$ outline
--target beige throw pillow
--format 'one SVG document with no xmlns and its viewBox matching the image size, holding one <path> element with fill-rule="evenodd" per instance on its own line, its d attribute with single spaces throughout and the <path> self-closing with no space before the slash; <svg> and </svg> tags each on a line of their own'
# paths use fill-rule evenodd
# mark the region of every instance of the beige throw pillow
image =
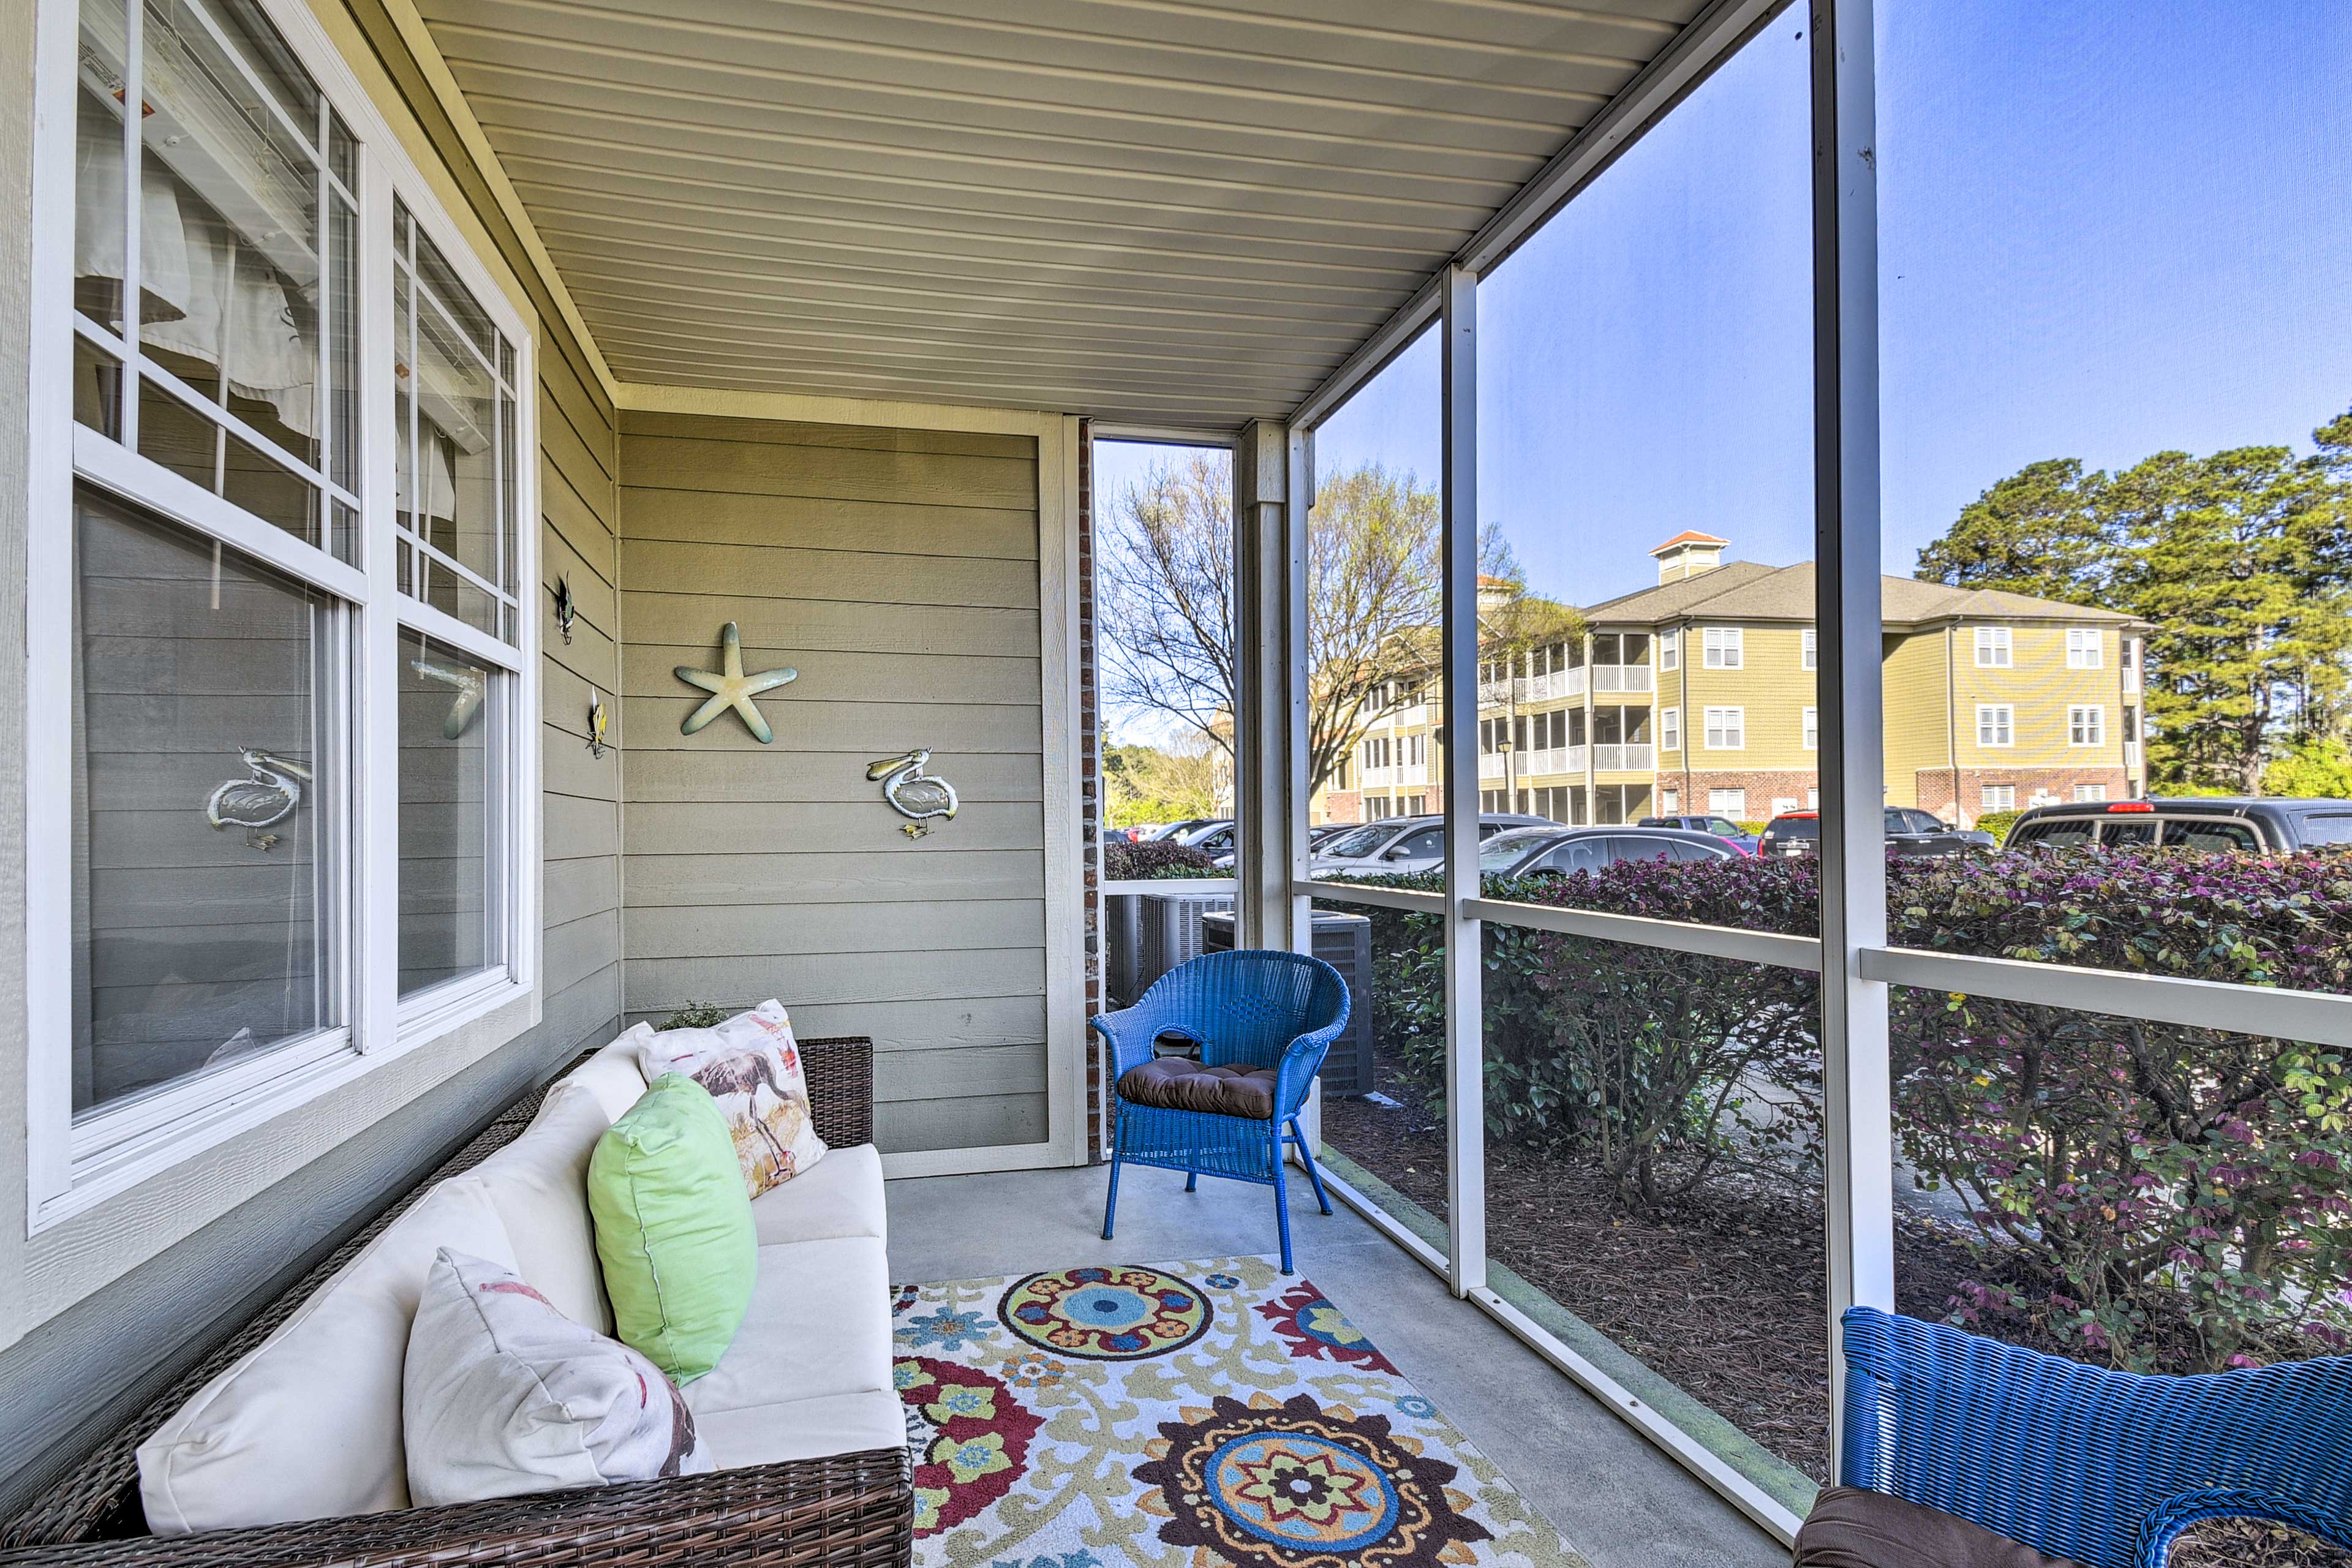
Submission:
<svg viewBox="0 0 2352 1568">
<path fill-rule="evenodd" d="M 404 1378 L 403 1406 L 409 1492 L 418 1506 L 432 1506 L 703 1472 L 714 1468 L 682 1396 L 640 1352 L 568 1319 L 509 1269 L 443 1248 L 428 1276 L 410 1334 Z"/>
<path fill-rule="evenodd" d="M 751 1197 L 755 1197 L 814 1164 L 827 1151 L 814 1127 L 804 1071 L 786 1009 L 772 999 L 712 1027 L 655 1032 L 638 1045 L 638 1066 L 647 1084 L 668 1072 L 685 1073 L 707 1089 L 726 1117 Z"/>
</svg>

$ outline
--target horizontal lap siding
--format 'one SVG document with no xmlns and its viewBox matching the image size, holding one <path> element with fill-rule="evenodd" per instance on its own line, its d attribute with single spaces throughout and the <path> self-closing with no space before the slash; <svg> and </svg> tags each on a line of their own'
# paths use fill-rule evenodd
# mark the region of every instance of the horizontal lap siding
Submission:
<svg viewBox="0 0 2352 1568">
<path fill-rule="evenodd" d="M 616 677 L 630 744 L 623 806 L 626 1016 L 657 1018 L 690 1001 L 739 1006 L 778 996 L 803 1035 L 859 1034 L 877 1041 L 877 1142 L 889 1152 L 1033 1143 L 1046 1137 L 1043 784 L 1035 447 L 1025 437 L 627 414 L 622 417 L 619 578 L 628 634 Z M 702 699 L 674 669 L 714 667 L 722 626 L 740 626 L 747 670 L 792 666 L 798 679 L 758 700 L 775 737 L 763 746 L 730 713 L 690 738 L 679 727 Z M 957 818 L 911 840 L 864 771 L 873 760 L 920 745 L 963 801 Z"/>
<path fill-rule="evenodd" d="M 601 1044 L 619 1033 L 622 982 L 622 784 L 623 706 L 616 694 L 622 674 L 617 522 L 620 505 L 617 422 L 608 404 L 552 346 L 541 355 L 541 584 L 532 605 L 541 626 L 541 900 L 543 1018 L 530 1050 L 553 1063 Z M 605 752 L 600 759 L 588 751 L 588 708 L 601 698 L 608 714 Z M 556 626 L 555 588 L 567 581 L 577 609 L 569 644 Z"/>
</svg>

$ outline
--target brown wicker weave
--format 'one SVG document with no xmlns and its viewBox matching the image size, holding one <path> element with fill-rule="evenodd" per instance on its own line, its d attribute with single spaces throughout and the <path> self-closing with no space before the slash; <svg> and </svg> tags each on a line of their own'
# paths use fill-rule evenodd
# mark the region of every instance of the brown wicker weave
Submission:
<svg viewBox="0 0 2352 1568">
<path fill-rule="evenodd" d="M 520 1134 L 544 1099 L 541 1089 L 515 1102 L 410 1193 L 404 1194 L 97 1447 L 59 1482 L 0 1527 L 0 1565 L 62 1564 L 123 1565 L 343 1564 L 406 1568 L 470 1564 L 772 1564 L 786 1568 L 902 1568 L 911 1560 L 912 1492 L 903 1449 L 878 1450 L 655 1482 L 173 1538 L 143 1534 L 135 1456 L 139 1445 L 207 1382 L 261 1341 L 435 1182 L 468 1169 Z M 802 1041 L 814 1123 L 827 1143 L 845 1146 L 872 1141 L 872 1042 L 863 1037 Z"/>
</svg>

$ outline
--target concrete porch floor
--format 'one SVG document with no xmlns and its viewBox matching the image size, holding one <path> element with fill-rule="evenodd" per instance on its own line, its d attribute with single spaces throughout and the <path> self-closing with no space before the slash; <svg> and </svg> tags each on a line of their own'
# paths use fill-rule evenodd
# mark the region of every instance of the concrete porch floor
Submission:
<svg viewBox="0 0 2352 1568">
<path fill-rule="evenodd" d="M 1293 1184 L 1293 1232 L 1298 1271 L 1313 1279 L 1598 1568 L 1786 1568 L 1785 1549 L 1473 1306 L 1453 1300 L 1441 1281 L 1342 1205 L 1330 1218 L 1318 1215 L 1302 1179 Z M 1162 1262 L 1277 1250 L 1270 1191 L 1206 1178 L 1188 1195 L 1181 1173 L 1131 1168 L 1123 1177 L 1117 1239 L 1099 1238 L 1106 1172 L 1097 1167 L 895 1181 L 888 1184 L 891 1278 L 901 1284 L 989 1277 L 1097 1262 Z"/>
</svg>

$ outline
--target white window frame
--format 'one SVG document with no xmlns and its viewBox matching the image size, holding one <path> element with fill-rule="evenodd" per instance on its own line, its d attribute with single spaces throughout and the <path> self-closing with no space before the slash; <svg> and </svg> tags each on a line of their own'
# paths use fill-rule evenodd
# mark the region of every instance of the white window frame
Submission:
<svg viewBox="0 0 2352 1568">
<path fill-rule="evenodd" d="M 1981 668 L 2014 668 L 2014 642 L 2012 627 L 1980 626 L 1975 628 L 1975 665 Z"/>
<path fill-rule="evenodd" d="M 2074 704 L 2069 707 L 2068 724 L 2069 746 L 2074 747 L 2099 747 L 2105 743 L 2105 708 L 2098 704 Z"/>
<path fill-rule="evenodd" d="M 2096 784 L 2079 784 L 2074 786 L 2073 798 L 2075 803 L 2105 803 L 2107 797 L 2106 785 Z"/>
<path fill-rule="evenodd" d="M 2104 668 L 2104 634 L 2095 628 L 2069 628 L 2065 634 L 2067 668 L 2076 669 L 2096 669 Z"/>
<path fill-rule="evenodd" d="M 2015 809 L 2015 784 L 1979 784 L 1979 812 L 2010 811 Z"/>
<path fill-rule="evenodd" d="M 1703 629 L 1703 668 L 1709 669 L 1739 669 L 1744 668 L 1744 628 L 1739 626 L 1708 626 Z"/>
<path fill-rule="evenodd" d="M 1819 746 L 1818 706 L 1807 706 L 1802 709 L 1801 719 L 1801 747 L 1807 751 L 1817 751 Z"/>
<path fill-rule="evenodd" d="M 1709 707 L 1704 710 L 1702 747 L 1710 751 L 1745 751 L 1744 706 Z"/>
<path fill-rule="evenodd" d="M 1662 671 L 1672 671 L 1680 668 L 1680 633 L 1678 629 L 1670 629 L 1657 633 L 1657 641 L 1659 667 Z"/>
<path fill-rule="evenodd" d="M 1735 822 L 1748 820 L 1745 788 L 1710 788 L 1708 792 L 1708 815 L 1721 816 Z"/>
<path fill-rule="evenodd" d="M 71 907 L 73 789 L 68 734 L 75 665 L 73 491 L 79 480 L 307 583 L 339 599 L 343 690 L 332 697 L 344 777 L 337 829 L 320 847 L 341 860 L 331 969 L 341 1023 L 75 1118 L 69 1052 L 59 1046 L 29 1049 L 26 1063 L 28 1233 L 40 1233 L 537 991 L 541 977 L 539 616 L 530 612 L 539 572 L 536 334 L 466 240 L 310 9 L 299 0 L 256 0 L 355 141 L 357 401 L 360 519 L 355 563 L 339 561 L 74 420 L 70 382 L 78 336 L 121 358 L 132 345 L 76 315 L 72 282 L 79 18 L 74 6 L 42 5 L 37 16 L 29 416 L 25 835 L 27 908 L 37 912 Z M 515 580 L 522 605 L 511 646 L 395 589 L 394 456 L 391 441 L 392 209 L 397 195 L 515 353 Z M 490 765 L 503 764 L 505 863 L 493 869 L 504 963 L 399 1000 L 397 659 L 403 626 L 506 674 Z M 69 1042 L 74 1011 L 70 921 L 26 921 L 26 1020 L 32 1041 Z"/>
<path fill-rule="evenodd" d="M 1663 751 L 1678 752 L 1682 750 L 1680 708 L 1676 706 L 1664 708 L 1659 710 L 1660 746 Z"/>
<path fill-rule="evenodd" d="M 2007 703 L 1976 705 L 1978 743 L 1980 747 L 1995 749 L 2013 748 L 2015 742 L 2014 705 Z M 1988 738 L 1989 728 L 1995 738 Z"/>
<path fill-rule="evenodd" d="M 1801 668 L 1807 671 L 1818 670 L 1818 632 L 1816 627 L 1808 626 L 1802 629 L 1801 635 Z"/>
</svg>

